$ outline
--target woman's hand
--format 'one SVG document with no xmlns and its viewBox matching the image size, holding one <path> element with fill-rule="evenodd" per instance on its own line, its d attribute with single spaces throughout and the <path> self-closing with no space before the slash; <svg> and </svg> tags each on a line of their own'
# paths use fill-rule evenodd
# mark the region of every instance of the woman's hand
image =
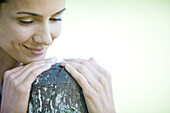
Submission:
<svg viewBox="0 0 170 113">
<path fill-rule="evenodd" d="M 30 63 L 30 64 L 20 66 L 15 68 L 11 70 L 6 71 L 3 77 L 3 81 L 2 98 L 1 109 L 1 113 L 26 113 L 29 99 L 30 89 L 31 91 L 31 86 L 33 82 L 37 77 L 39 75 L 43 72 L 49 69 L 50 69 L 50 67 L 56 63 L 56 58 L 52 58 L 54 59 L 46 59 L 39 61 Z"/>
<path fill-rule="evenodd" d="M 68 59 L 63 61 L 62 66 L 65 66 L 66 69 L 73 77 L 79 84 L 82 88 L 85 98 L 86 103 L 88 108 L 89 113 L 115 113 L 114 103 L 113 98 L 112 91 L 111 76 L 108 72 L 98 65 L 94 59 L 92 58 L 88 59 L 90 60 L 74 59 Z"/>
</svg>

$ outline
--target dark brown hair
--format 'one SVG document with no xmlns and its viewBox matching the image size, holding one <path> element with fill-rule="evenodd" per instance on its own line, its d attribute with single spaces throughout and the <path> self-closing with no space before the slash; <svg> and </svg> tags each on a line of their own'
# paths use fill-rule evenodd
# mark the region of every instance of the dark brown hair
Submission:
<svg viewBox="0 0 170 113">
<path fill-rule="evenodd" d="M 0 0 L 0 3 L 4 3 L 8 1 L 6 0 Z"/>
<path fill-rule="evenodd" d="M 0 0 L 0 11 L 1 9 L 1 3 L 6 3 L 8 1 L 6 0 Z"/>
</svg>

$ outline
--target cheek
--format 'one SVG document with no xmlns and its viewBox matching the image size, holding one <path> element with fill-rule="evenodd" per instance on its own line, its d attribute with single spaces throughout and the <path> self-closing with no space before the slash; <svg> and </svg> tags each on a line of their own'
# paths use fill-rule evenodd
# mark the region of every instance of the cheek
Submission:
<svg viewBox="0 0 170 113">
<path fill-rule="evenodd" d="M 13 40 L 14 41 L 17 43 L 23 43 L 27 41 L 27 39 L 28 41 L 31 36 L 31 34 L 33 30 L 32 28 L 27 28 L 19 26 L 15 26 L 17 27 L 11 29 L 11 35 L 12 33 L 11 37 Z"/>
<path fill-rule="evenodd" d="M 58 24 L 51 27 L 51 34 L 54 39 L 58 38 L 61 32 L 62 24 L 63 23 L 58 23 Z"/>
<path fill-rule="evenodd" d="M 19 43 L 22 43 L 26 41 L 27 40 L 26 36 L 27 32 L 23 33 L 25 32 L 20 29 L 17 28 L 19 27 L 9 26 L 5 26 L 8 28 L 4 28 L 1 35 L 0 36 L 0 45 L 4 47 L 1 48 L 12 49 L 16 48 L 16 45 L 17 47 Z"/>
<path fill-rule="evenodd" d="M 5 24 L 5 27 L 4 25 L 2 32 L 1 30 L 0 39 L 1 37 L 0 41 L 1 41 L 0 43 L 4 42 L 3 43 L 4 45 L 4 43 L 8 44 L 6 43 L 10 44 L 8 46 L 12 44 L 14 44 L 16 46 L 17 44 L 26 42 L 29 38 L 32 31 L 32 29 L 30 28 L 26 28 L 18 25 L 14 23 L 9 22 L 9 24 Z"/>
</svg>

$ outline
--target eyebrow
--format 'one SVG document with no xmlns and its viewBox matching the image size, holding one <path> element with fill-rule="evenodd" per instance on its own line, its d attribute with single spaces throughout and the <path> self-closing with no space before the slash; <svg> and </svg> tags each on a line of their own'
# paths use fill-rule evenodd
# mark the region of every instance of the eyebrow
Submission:
<svg viewBox="0 0 170 113">
<path fill-rule="evenodd" d="M 21 12 L 17 12 L 17 14 L 26 14 L 34 16 L 43 17 L 43 16 L 35 13 L 27 12 L 23 11 Z M 66 10 L 66 8 L 63 9 L 53 15 L 54 16 L 59 14 Z"/>
</svg>

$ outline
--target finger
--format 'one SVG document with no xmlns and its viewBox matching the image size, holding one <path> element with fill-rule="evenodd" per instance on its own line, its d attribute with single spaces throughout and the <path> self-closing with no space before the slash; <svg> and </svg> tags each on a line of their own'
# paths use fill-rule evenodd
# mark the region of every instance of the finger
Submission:
<svg viewBox="0 0 170 113">
<path fill-rule="evenodd" d="M 51 63 L 53 65 L 57 63 L 57 58 L 56 57 L 52 58 L 49 58 L 41 60 L 34 62 L 31 63 L 26 66 L 32 65 L 32 63 L 35 64 L 33 63 L 39 64 L 44 63 L 48 63 L 46 64 Z"/>
<path fill-rule="evenodd" d="M 80 73 L 85 77 L 90 84 L 94 83 L 95 82 L 96 82 L 95 78 L 93 74 L 89 69 L 87 69 L 89 68 L 84 65 L 74 62 L 68 62 L 68 64 L 70 64 L 72 66 Z"/>
<path fill-rule="evenodd" d="M 85 60 L 83 59 L 78 58 L 80 59 L 75 59 L 71 58 L 73 59 L 63 59 L 63 61 L 67 62 L 67 61 L 80 63 Z"/>
<path fill-rule="evenodd" d="M 105 89 L 109 91 L 111 89 L 113 88 L 110 86 L 112 86 L 111 79 L 112 79 L 111 74 L 104 69 L 100 66 L 98 64 L 94 59 L 95 58 L 90 58 L 89 61 L 96 69 L 97 70 L 101 73 L 98 79 L 99 81 Z"/>
<path fill-rule="evenodd" d="M 10 86 L 10 81 L 12 81 L 17 75 L 18 77 L 18 73 L 20 73 L 19 70 L 23 70 L 24 68 L 24 66 L 19 66 L 15 68 L 7 71 L 4 73 L 3 80 L 3 89 L 2 87 L 3 91 L 6 91 L 7 88 L 8 87 Z M 5 86 L 6 88 L 4 88 Z"/>
<path fill-rule="evenodd" d="M 3 79 L 7 79 L 9 75 L 10 75 L 15 72 L 16 72 L 22 69 L 24 66 L 19 66 L 15 68 L 7 71 L 5 72 L 3 77 L 5 78 Z"/>
<path fill-rule="evenodd" d="M 42 63 L 39 62 L 42 62 L 42 61 L 38 62 L 37 63 L 36 61 L 37 65 L 33 65 L 33 63 L 25 66 L 21 69 L 16 72 L 13 73 L 9 75 L 5 83 L 6 87 L 10 90 L 17 87 L 24 79 L 28 74 L 30 70 L 35 68 L 35 67 L 44 64 Z M 45 61 L 44 63 L 45 64 Z"/>
<path fill-rule="evenodd" d="M 87 67 L 90 72 L 90 74 L 91 72 L 94 78 L 92 79 L 95 79 L 96 83 L 98 83 L 98 82 L 102 83 L 103 86 L 105 84 L 104 80 L 105 82 L 105 75 L 104 77 L 103 73 L 99 72 L 96 68 L 95 66 L 90 63 L 90 60 L 75 59 L 66 59 L 68 60 L 64 61 L 64 63 L 68 63 L 72 62 L 76 63 L 81 64 Z M 89 78 L 87 74 L 86 79 L 89 80 L 90 83 L 94 83 L 95 82 L 91 82 L 91 80 L 90 76 Z M 85 75 L 86 75 L 87 71 L 86 71 L 82 74 Z M 91 84 L 94 86 L 96 85 Z M 93 81 L 95 80 L 92 80 Z"/>
<path fill-rule="evenodd" d="M 76 59 L 67 59 L 67 60 L 62 62 L 63 66 L 68 62 L 73 62 L 81 64 L 87 67 L 88 69 L 93 75 L 94 76 L 98 78 L 99 75 L 100 77 L 100 74 L 96 69 L 89 61 L 90 60 Z"/>
<path fill-rule="evenodd" d="M 109 93 L 111 98 L 113 94 L 112 93 L 112 87 L 111 78 L 112 78 L 109 72 L 108 72 L 104 69 L 96 62 L 94 58 L 90 58 L 89 60 L 92 65 L 94 65 L 95 68 L 101 73 L 102 73 L 103 77 L 102 76 L 99 80 L 103 85 L 105 89 L 105 91 Z"/>
<path fill-rule="evenodd" d="M 51 63 L 51 65 L 53 65 L 57 63 L 57 58 L 55 57 L 53 58 L 43 59 L 43 60 L 35 62 L 36 63 Z M 33 63 L 33 62 L 32 61 L 32 63 Z"/>
<path fill-rule="evenodd" d="M 27 65 L 18 67 L 16 70 L 13 74 L 14 76 L 21 75 L 19 74 L 23 73 L 23 71 L 27 69 L 28 67 L 29 69 L 29 65 L 31 68 L 33 64 L 34 66 L 33 62 Z M 47 58 L 49 59 L 45 59 L 40 61 L 35 62 L 36 64 L 40 64 L 47 63 L 45 64 L 51 63 L 51 65 L 54 65 L 56 63 L 57 59 L 55 58 Z M 9 73 L 12 74 L 12 73 L 13 72 Z M 22 71 L 21 69 L 22 67 Z M 21 67 L 21 68 L 20 69 L 20 67 Z"/>
<path fill-rule="evenodd" d="M 83 90 L 89 89 L 90 87 L 89 83 L 88 82 L 84 76 L 80 73 L 72 66 L 70 64 L 66 64 L 65 67 L 68 72 L 72 75 L 75 80 L 76 80 Z"/>
<path fill-rule="evenodd" d="M 94 67 L 95 67 L 95 69 L 101 73 L 105 73 L 107 71 L 101 67 L 95 60 L 93 57 L 88 60 L 90 64 Z M 64 62 L 62 63 L 67 63 L 69 61 L 82 63 L 82 59 L 64 59 Z"/>
<path fill-rule="evenodd" d="M 96 69 L 97 70 L 101 73 L 107 73 L 107 71 L 100 66 L 95 60 L 94 58 L 90 58 L 89 60 L 90 62 Z"/>
<path fill-rule="evenodd" d="M 3 80 L 4 83 L 2 84 L 7 85 L 8 84 L 9 86 L 11 82 L 25 71 L 29 66 L 30 65 L 24 65 L 26 66 L 23 65 L 21 66 L 19 66 L 13 69 L 6 71 L 4 75 L 4 82 Z M 49 60 L 47 59 L 39 61 L 37 63 L 47 62 Z"/>
<path fill-rule="evenodd" d="M 75 59 L 66 59 L 66 61 L 64 61 L 65 63 L 69 62 L 67 63 L 71 62 L 75 62 L 86 66 L 97 80 L 99 82 L 103 85 L 107 83 L 106 82 L 107 80 L 110 84 L 111 77 L 110 73 L 109 73 L 104 69 L 98 65 L 96 61 L 92 58 L 88 59 L 90 60 Z"/>
<path fill-rule="evenodd" d="M 28 75 L 27 77 L 26 75 L 26 77 L 21 84 L 26 87 L 29 88 L 31 88 L 32 83 L 34 82 L 38 75 L 39 76 L 42 72 L 46 71 L 51 68 L 51 65 L 49 64 L 45 65 L 43 65 L 39 67 L 35 68 L 33 68 L 35 69 L 31 71 Z"/>
<path fill-rule="evenodd" d="M 27 65 L 25 69 L 21 74 L 21 75 L 16 77 L 15 80 L 17 83 L 15 84 L 20 84 L 28 75 L 28 74 L 34 70 L 34 69 L 39 68 L 42 66 L 47 66 L 47 68 L 49 64 L 50 66 L 55 64 L 56 63 L 56 59 L 45 59 L 44 61 L 36 62 L 31 63 Z"/>
</svg>

